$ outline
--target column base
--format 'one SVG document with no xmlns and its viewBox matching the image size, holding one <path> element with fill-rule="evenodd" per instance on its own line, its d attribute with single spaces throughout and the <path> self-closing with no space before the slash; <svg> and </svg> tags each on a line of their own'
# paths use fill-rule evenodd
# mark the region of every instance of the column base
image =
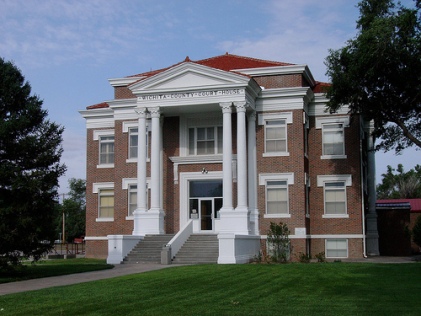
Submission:
<svg viewBox="0 0 421 316">
<path fill-rule="evenodd" d="M 164 234 L 164 223 L 165 211 L 158 209 L 151 209 L 149 210 L 136 210 L 134 213 L 134 226 L 133 235 L 144 236 L 147 234 Z"/>
<path fill-rule="evenodd" d="M 236 208 L 235 210 L 231 208 L 225 208 L 227 209 L 222 208 L 219 213 L 220 215 L 220 233 L 231 233 L 241 235 L 250 235 L 250 211 L 246 208 Z"/>
<path fill-rule="evenodd" d="M 221 233 L 218 235 L 219 245 L 219 249 L 218 264 L 233 264 L 248 263 L 258 256 L 260 249 L 260 236 L 239 235 L 233 234 Z"/>
<path fill-rule="evenodd" d="M 132 249 L 136 246 L 139 241 L 144 238 L 140 236 L 126 235 L 108 235 L 108 249 L 107 264 L 122 264 L 123 260 Z"/>
</svg>

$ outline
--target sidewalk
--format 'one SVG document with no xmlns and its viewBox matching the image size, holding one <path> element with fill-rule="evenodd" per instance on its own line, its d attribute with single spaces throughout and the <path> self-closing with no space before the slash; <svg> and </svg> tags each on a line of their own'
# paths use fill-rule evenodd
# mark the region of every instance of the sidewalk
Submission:
<svg viewBox="0 0 421 316">
<path fill-rule="evenodd" d="M 50 287 L 61 286 L 81 283 L 104 279 L 133 274 L 179 266 L 175 264 L 171 265 L 164 265 L 153 263 L 142 263 L 140 264 L 123 264 L 117 265 L 113 268 L 99 271 L 80 273 L 68 275 L 44 278 L 0 284 L 0 296 L 8 294 L 42 289 Z"/>
</svg>

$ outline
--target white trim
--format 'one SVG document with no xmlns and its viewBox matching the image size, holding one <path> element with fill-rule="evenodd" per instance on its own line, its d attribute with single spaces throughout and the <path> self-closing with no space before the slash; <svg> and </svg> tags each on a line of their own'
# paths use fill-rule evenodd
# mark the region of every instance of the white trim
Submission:
<svg viewBox="0 0 421 316">
<path fill-rule="evenodd" d="M 344 175 L 318 175 L 317 178 L 317 186 L 319 187 L 323 187 L 325 182 L 329 182 L 344 181 L 346 186 L 352 186 L 352 175 L 350 174 L 346 174 Z"/>
<path fill-rule="evenodd" d="M 291 218 L 291 214 L 290 213 L 286 214 L 282 214 L 283 213 L 279 214 L 264 214 L 264 218 Z"/>
<path fill-rule="evenodd" d="M 349 116 L 333 116 L 329 117 L 316 117 L 316 129 L 321 129 L 323 124 L 332 124 L 336 123 L 343 124 L 343 127 L 349 127 L 350 120 Z"/>
<path fill-rule="evenodd" d="M 314 239 L 360 239 L 364 238 L 364 235 L 360 234 L 354 234 L 334 235 L 318 235 L 314 234 L 298 235 L 294 234 L 296 235 L 289 235 L 288 237 L 291 239 L 309 239 L 307 238 Z M 267 239 L 267 235 L 260 235 L 261 239 Z"/>
<path fill-rule="evenodd" d="M 84 237 L 85 241 L 108 241 L 108 237 L 106 236 L 86 236 Z"/>
<path fill-rule="evenodd" d="M 269 181 L 279 181 L 286 180 L 288 185 L 293 185 L 294 183 L 294 173 L 263 173 L 259 174 L 259 185 L 266 185 L 266 182 Z"/>
<path fill-rule="evenodd" d="M 98 141 L 100 136 L 115 136 L 115 131 L 114 129 L 111 129 L 107 130 L 94 130 L 93 133 L 93 139 L 94 141 Z"/>
<path fill-rule="evenodd" d="M 349 218 L 349 214 L 324 214 L 323 213 L 322 218 Z"/>
<path fill-rule="evenodd" d="M 186 225 L 189 220 L 189 181 L 194 180 L 221 180 L 222 182 L 223 176 L 223 171 L 210 171 L 206 174 L 202 174 L 202 172 L 181 172 L 179 177 L 180 179 L 180 185 L 179 189 L 180 193 L 179 199 L 180 209 L 180 229 Z"/>
<path fill-rule="evenodd" d="M 322 155 L 321 157 L 320 155 L 320 159 L 347 159 L 347 155 Z"/>
<path fill-rule="evenodd" d="M 264 152 L 263 154 L 262 152 L 262 157 L 271 157 L 290 156 L 290 153 L 288 152 Z"/>
<path fill-rule="evenodd" d="M 114 164 L 98 164 L 96 167 L 99 169 L 104 168 L 114 168 Z"/>
<path fill-rule="evenodd" d="M 106 217 L 102 218 L 97 217 L 96 220 L 96 222 L 114 222 L 114 218 L 110 217 L 104 218 Z"/>
<path fill-rule="evenodd" d="M 114 182 L 100 182 L 96 183 L 93 183 L 93 193 L 96 194 L 98 193 L 99 189 L 114 189 Z"/>
<path fill-rule="evenodd" d="M 292 124 L 293 122 L 293 113 L 291 112 L 280 112 L 276 113 L 262 113 L 258 114 L 258 125 L 264 125 L 265 123 L 265 121 L 270 120 L 285 119 L 287 124 Z"/>
</svg>

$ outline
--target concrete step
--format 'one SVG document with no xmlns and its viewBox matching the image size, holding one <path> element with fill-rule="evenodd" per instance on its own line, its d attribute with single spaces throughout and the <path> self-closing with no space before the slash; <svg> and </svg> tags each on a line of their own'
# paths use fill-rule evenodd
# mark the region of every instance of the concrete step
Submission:
<svg viewBox="0 0 421 316">
<path fill-rule="evenodd" d="M 196 234 L 189 237 L 189 238 L 182 247 L 173 260 L 173 263 L 184 264 L 190 264 L 213 263 L 217 263 L 219 252 L 219 243 L 216 235 L 204 235 Z"/>
<path fill-rule="evenodd" d="M 123 263 L 129 263 L 149 262 L 161 263 L 161 251 L 164 245 L 165 245 L 171 240 L 174 235 L 172 234 L 164 234 L 162 235 L 146 235 L 144 239 L 139 242 L 132 250 L 123 260 Z"/>
</svg>

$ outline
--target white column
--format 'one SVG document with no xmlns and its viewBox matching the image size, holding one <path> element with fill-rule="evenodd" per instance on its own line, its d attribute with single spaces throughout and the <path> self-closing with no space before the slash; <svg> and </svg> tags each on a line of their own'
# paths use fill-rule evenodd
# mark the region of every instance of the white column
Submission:
<svg viewBox="0 0 421 316">
<path fill-rule="evenodd" d="M 146 137 L 145 133 L 146 129 L 146 108 L 138 108 L 135 110 L 138 115 L 138 137 L 137 160 L 137 208 L 134 212 L 134 226 L 133 235 L 141 235 L 141 213 L 147 211 L 146 179 Z"/>
<path fill-rule="evenodd" d="M 161 166 L 160 149 L 161 128 L 160 127 L 160 111 L 159 106 L 155 108 L 148 108 L 152 119 L 151 148 L 151 204 L 149 210 L 139 211 L 136 227 L 136 234 L 140 235 L 153 234 L 164 234 L 164 213 L 161 207 L 160 199 L 161 195 L 160 190 L 161 186 L 160 182 L 160 170 Z M 138 186 L 138 195 L 142 189 L 145 190 L 146 186 L 146 173 L 145 175 L 145 181 L 142 188 Z M 139 129 L 139 148 L 141 145 L 140 138 L 146 136 Z M 146 151 L 146 144 L 144 141 L 143 146 Z M 146 157 L 146 152 L 143 152 L 143 157 Z M 138 160 L 140 160 L 142 154 L 139 154 Z M 145 131 L 146 127 L 142 130 Z M 140 176 L 144 176 L 141 173 Z"/>
<path fill-rule="evenodd" d="M 250 225 L 251 233 L 255 235 L 259 235 L 259 214 L 257 204 L 257 174 L 256 151 L 256 112 L 254 111 L 248 114 L 248 174 L 248 203 L 250 211 Z"/>
<path fill-rule="evenodd" d="M 160 111 L 159 106 L 155 108 L 151 108 L 149 109 L 151 116 L 152 132 L 151 155 L 151 210 L 160 210 L 160 173 L 160 136 Z"/>
<path fill-rule="evenodd" d="M 219 103 L 222 109 L 223 115 L 223 205 L 222 210 L 233 210 L 232 185 L 232 133 L 231 114 L 232 110 L 231 107 L 232 103 L 231 102 L 227 103 Z"/>
<path fill-rule="evenodd" d="M 248 210 L 247 185 L 247 152 L 246 129 L 246 112 L 247 102 L 233 102 L 236 108 L 237 116 L 237 206 L 236 210 Z"/>
</svg>

